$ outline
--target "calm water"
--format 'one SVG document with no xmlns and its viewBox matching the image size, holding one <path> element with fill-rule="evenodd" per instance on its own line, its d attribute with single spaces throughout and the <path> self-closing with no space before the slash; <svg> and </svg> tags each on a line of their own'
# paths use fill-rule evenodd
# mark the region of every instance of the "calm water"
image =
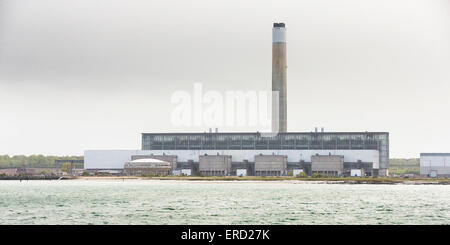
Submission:
<svg viewBox="0 0 450 245">
<path fill-rule="evenodd" d="M 68 181 L 0 181 L 0 224 L 450 224 L 450 186 L 440 185 L 364 185 L 318 184 L 295 182 L 208 182 L 141 180 L 72 180 Z"/>
</svg>

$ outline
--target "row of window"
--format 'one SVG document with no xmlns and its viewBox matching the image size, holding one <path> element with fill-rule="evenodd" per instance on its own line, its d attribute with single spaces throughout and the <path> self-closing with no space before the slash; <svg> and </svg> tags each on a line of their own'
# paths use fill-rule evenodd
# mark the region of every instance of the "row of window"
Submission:
<svg viewBox="0 0 450 245">
<path fill-rule="evenodd" d="M 384 145 L 383 142 L 372 140 L 365 140 L 361 139 L 353 140 L 343 140 L 339 139 L 329 140 L 313 140 L 283 141 L 275 141 L 267 139 L 258 141 L 228 140 L 229 141 L 211 140 L 182 140 L 175 138 L 171 140 L 167 140 L 161 141 L 157 139 L 145 138 L 143 141 L 143 150 L 158 150 L 165 149 L 169 150 L 178 149 L 379 149 L 380 145 Z"/>
<path fill-rule="evenodd" d="M 263 137 L 255 135 L 225 135 L 207 134 L 205 135 L 181 135 L 177 136 L 171 135 L 143 135 L 143 140 L 160 141 L 158 142 L 167 141 L 169 142 L 174 141 L 252 141 L 250 142 L 259 141 L 286 141 L 284 142 L 293 141 L 291 142 L 300 141 L 310 141 L 315 140 L 319 141 L 323 140 L 327 141 L 336 140 L 372 140 L 376 141 L 381 140 L 386 140 L 388 136 L 384 134 L 374 135 L 331 135 L 316 134 L 302 135 L 279 135 L 272 137 Z"/>
</svg>

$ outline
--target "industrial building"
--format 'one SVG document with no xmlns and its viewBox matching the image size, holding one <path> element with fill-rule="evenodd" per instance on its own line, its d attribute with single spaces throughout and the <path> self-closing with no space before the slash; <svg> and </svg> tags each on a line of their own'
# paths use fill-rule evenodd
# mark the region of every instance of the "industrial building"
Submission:
<svg viewBox="0 0 450 245">
<path fill-rule="evenodd" d="M 140 159 L 135 160 L 128 162 L 126 162 L 124 166 L 124 170 L 125 174 L 130 175 L 155 175 L 159 176 L 164 175 L 169 175 L 172 169 L 171 164 L 168 162 L 156 159 L 150 159 L 142 158 Z"/>
<path fill-rule="evenodd" d="M 311 168 L 312 174 L 318 174 L 330 176 L 342 176 L 344 168 L 344 156 L 342 155 L 318 155 L 318 154 L 311 157 Z"/>
<path fill-rule="evenodd" d="M 132 161 L 142 159 L 153 159 L 169 162 L 171 166 L 171 169 L 177 169 L 177 156 L 175 155 L 164 155 L 166 154 L 160 155 L 155 155 L 152 154 L 148 155 L 132 155 L 131 158 Z"/>
<path fill-rule="evenodd" d="M 274 23 L 272 30 L 272 92 L 275 92 L 277 103 L 272 104 L 272 135 L 269 137 L 258 132 L 230 133 L 209 132 L 201 133 L 142 133 L 142 150 L 125 150 L 99 151 L 91 150 L 85 151 L 85 168 L 94 171 L 108 169 L 112 170 L 123 169 L 126 162 L 142 158 L 163 160 L 170 163 L 172 172 L 178 174 L 182 170 L 190 169 L 192 174 L 213 175 L 235 175 L 284 176 L 293 170 L 297 173 L 303 172 L 310 176 L 315 172 L 335 176 L 351 176 L 351 169 L 362 169 L 366 175 L 379 176 L 387 176 L 389 165 L 389 132 L 324 132 L 324 130 L 311 132 L 287 132 L 287 96 L 286 28 L 284 23 Z"/>
<path fill-rule="evenodd" d="M 225 175 L 236 175 L 236 169 L 247 169 L 247 175 L 257 175 L 256 171 L 279 171 L 279 175 L 286 175 L 286 172 L 301 168 L 307 175 L 312 175 L 313 159 L 317 159 L 317 155 L 328 157 L 339 156 L 343 161 L 339 161 L 339 171 L 332 165 L 328 170 L 322 168 L 316 171 L 337 171 L 342 175 L 350 175 L 350 169 L 363 169 L 367 175 L 377 175 L 386 176 L 389 165 L 389 144 L 388 133 L 380 132 L 363 132 L 359 133 L 351 132 L 344 133 L 328 132 L 296 133 L 292 132 L 279 134 L 273 137 L 263 137 L 258 133 L 212 133 L 142 133 L 142 150 L 85 150 L 85 168 L 90 170 L 103 169 L 123 169 L 125 163 L 133 159 L 146 158 L 163 159 L 167 162 L 171 162 L 172 170 L 191 169 L 193 173 L 205 171 L 205 175 L 214 175 L 219 173 L 214 171 L 220 171 Z M 268 158 L 286 158 L 286 166 L 276 161 L 272 162 L 278 167 L 271 170 L 258 168 L 268 162 L 259 160 L 262 155 Z M 219 165 L 218 158 L 222 159 Z M 264 164 L 258 166 L 257 162 Z"/>
<path fill-rule="evenodd" d="M 199 156 L 204 154 L 213 155 L 219 154 L 232 156 L 233 166 L 249 169 L 251 174 L 256 175 L 250 170 L 255 168 L 255 155 L 287 155 L 287 171 L 296 168 L 304 169 L 307 174 L 311 175 L 311 155 L 339 155 L 344 156 L 344 170 L 364 168 L 365 173 L 386 176 L 389 165 L 389 134 L 385 132 L 313 132 L 309 133 L 293 132 L 281 133 L 272 137 L 265 137 L 259 133 L 224 133 L 214 132 L 212 133 L 142 133 L 142 151 L 150 152 L 156 155 L 169 154 L 178 156 L 178 162 L 186 163 L 190 160 L 194 163 L 199 161 Z"/>
<path fill-rule="evenodd" d="M 202 175 L 209 176 L 225 176 L 230 175 L 231 171 L 231 160 L 232 156 L 230 155 L 211 155 L 204 154 L 206 155 L 200 155 L 199 158 L 199 170 Z"/>
<path fill-rule="evenodd" d="M 260 154 L 255 156 L 255 175 L 258 176 L 282 176 L 287 175 L 287 155 L 264 155 Z"/>
<path fill-rule="evenodd" d="M 420 153 L 420 175 L 430 177 L 450 177 L 450 153 Z"/>
</svg>

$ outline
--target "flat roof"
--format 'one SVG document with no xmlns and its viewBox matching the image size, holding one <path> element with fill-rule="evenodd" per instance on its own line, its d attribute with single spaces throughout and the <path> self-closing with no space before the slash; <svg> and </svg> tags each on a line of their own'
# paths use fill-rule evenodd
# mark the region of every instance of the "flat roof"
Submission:
<svg viewBox="0 0 450 245">
<path fill-rule="evenodd" d="M 186 133 L 180 132 L 176 132 L 174 133 L 140 133 L 143 135 L 193 135 L 208 134 L 212 134 L 233 135 L 241 135 L 248 134 L 246 135 L 266 134 L 272 134 L 269 132 L 216 132 L 184 132 Z M 367 131 L 361 132 L 319 132 L 312 131 L 310 132 L 279 132 L 278 134 L 286 135 L 293 134 L 389 134 L 389 132 L 371 132 Z"/>
<path fill-rule="evenodd" d="M 450 153 L 420 153 L 420 156 L 450 156 Z"/>
</svg>

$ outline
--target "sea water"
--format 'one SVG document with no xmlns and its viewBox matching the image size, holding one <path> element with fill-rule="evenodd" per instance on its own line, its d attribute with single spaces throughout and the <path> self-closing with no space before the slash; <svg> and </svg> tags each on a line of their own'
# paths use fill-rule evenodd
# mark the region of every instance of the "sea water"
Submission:
<svg viewBox="0 0 450 245">
<path fill-rule="evenodd" d="M 154 180 L 80 180 L 0 181 L 0 224 L 162 224 L 288 224 L 450 224 L 450 185 L 385 185 L 363 184 L 330 184 L 295 181 L 198 181 Z"/>
</svg>

